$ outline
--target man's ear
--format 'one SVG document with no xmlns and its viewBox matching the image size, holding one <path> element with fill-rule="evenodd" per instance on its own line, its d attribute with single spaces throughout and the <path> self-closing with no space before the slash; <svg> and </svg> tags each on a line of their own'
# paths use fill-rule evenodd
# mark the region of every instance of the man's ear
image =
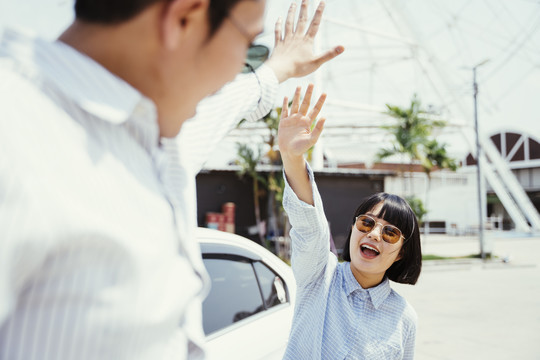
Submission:
<svg viewBox="0 0 540 360">
<path fill-rule="evenodd" d="M 205 37 L 209 27 L 209 18 L 208 14 L 209 0 L 170 0 L 165 2 L 165 5 L 163 9 L 161 30 L 163 43 L 167 49 L 174 50 L 184 37 L 193 36 L 193 34 L 204 34 Z"/>
</svg>

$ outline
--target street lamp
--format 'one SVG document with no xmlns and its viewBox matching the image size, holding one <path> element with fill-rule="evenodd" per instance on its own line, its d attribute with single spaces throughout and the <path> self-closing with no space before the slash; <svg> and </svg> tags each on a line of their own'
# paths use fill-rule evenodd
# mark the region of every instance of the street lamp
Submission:
<svg viewBox="0 0 540 360">
<path fill-rule="evenodd" d="M 480 161 L 481 155 L 481 149 L 479 136 L 478 121 L 477 105 L 478 85 L 476 79 L 476 72 L 477 68 L 487 63 L 490 59 L 486 59 L 473 67 L 474 112 L 474 113 L 476 144 L 477 175 L 477 191 L 478 199 L 479 221 L 479 237 L 481 257 L 484 261 L 485 257 L 484 244 L 484 225 L 482 193 L 482 174 Z"/>
</svg>

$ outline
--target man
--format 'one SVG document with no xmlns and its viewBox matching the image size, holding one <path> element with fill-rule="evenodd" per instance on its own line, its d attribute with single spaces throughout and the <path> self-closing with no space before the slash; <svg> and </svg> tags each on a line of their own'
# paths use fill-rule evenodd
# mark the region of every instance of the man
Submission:
<svg viewBox="0 0 540 360">
<path fill-rule="evenodd" d="M 53 44 L 7 30 L 0 44 L 0 306 L 0 359 L 175 359 L 204 357 L 200 307 L 209 282 L 192 235 L 195 225 L 194 175 L 204 148 L 191 138 L 220 121 L 201 107 L 201 121 L 191 120 L 177 137 L 186 119 L 194 115 L 197 103 L 233 78 L 242 67 L 247 47 L 261 31 L 265 0 L 76 0 L 76 20 Z M 323 62 L 338 54 L 339 49 L 319 57 L 299 53 L 312 38 L 295 37 L 293 16 L 288 16 L 285 35 L 264 72 L 271 68 L 279 80 L 313 71 Z M 227 87 L 205 103 L 210 104 L 228 93 Z M 226 129 L 214 127 L 212 140 L 219 138 Z M 305 58 L 290 67 L 283 65 L 297 58 Z M 299 24 L 306 18 L 304 1 Z M 260 99 L 250 100 L 255 106 Z"/>
</svg>

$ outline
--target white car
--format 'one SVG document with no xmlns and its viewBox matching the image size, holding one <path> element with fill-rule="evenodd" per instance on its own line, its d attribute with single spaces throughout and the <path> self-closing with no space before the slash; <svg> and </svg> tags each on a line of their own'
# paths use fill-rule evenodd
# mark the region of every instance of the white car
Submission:
<svg viewBox="0 0 540 360">
<path fill-rule="evenodd" d="M 208 359 L 235 360 L 282 359 L 287 343 L 293 315 L 296 284 L 290 267 L 268 250 L 250 240 L 234 234 L 199 227 L 197 237 L 200 244 L 204 263 L 212 280 L 212 289 L 203 304 L 203 325 L 207 340 L 207 351 Z"/>
</svg>

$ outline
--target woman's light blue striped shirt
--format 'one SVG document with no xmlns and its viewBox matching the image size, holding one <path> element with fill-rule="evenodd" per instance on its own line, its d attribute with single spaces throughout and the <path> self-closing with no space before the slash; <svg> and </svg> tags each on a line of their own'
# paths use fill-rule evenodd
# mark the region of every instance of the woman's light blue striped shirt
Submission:
<svg viewBox="0 0 540 360">
<path fill-rule="evenodd" d="M 315 184 L 313 174 L 308 165 L 308 170 L 313 189 L 315 205 L 311 206 L 299 200 L 287 182 L 284 197 L 284 207 L 288 214 L 292 227 L 292 264 L 298 287 L 294 318 L 288 345 L 284 358 L 293 360 L 340 359 L 367 359 L 371 360 L 406 359 L 414 359 L 414 352 L 417 316 L 414 310 L 408 302 L 390 287 L 390 281 L 386 279 L 376 287 L 363 289 L 356 280 L 351 271 L 349 262 L 338 263 L 337 257 L 329 251 L 329 230 L 320 195 Z"/>
</svg>

